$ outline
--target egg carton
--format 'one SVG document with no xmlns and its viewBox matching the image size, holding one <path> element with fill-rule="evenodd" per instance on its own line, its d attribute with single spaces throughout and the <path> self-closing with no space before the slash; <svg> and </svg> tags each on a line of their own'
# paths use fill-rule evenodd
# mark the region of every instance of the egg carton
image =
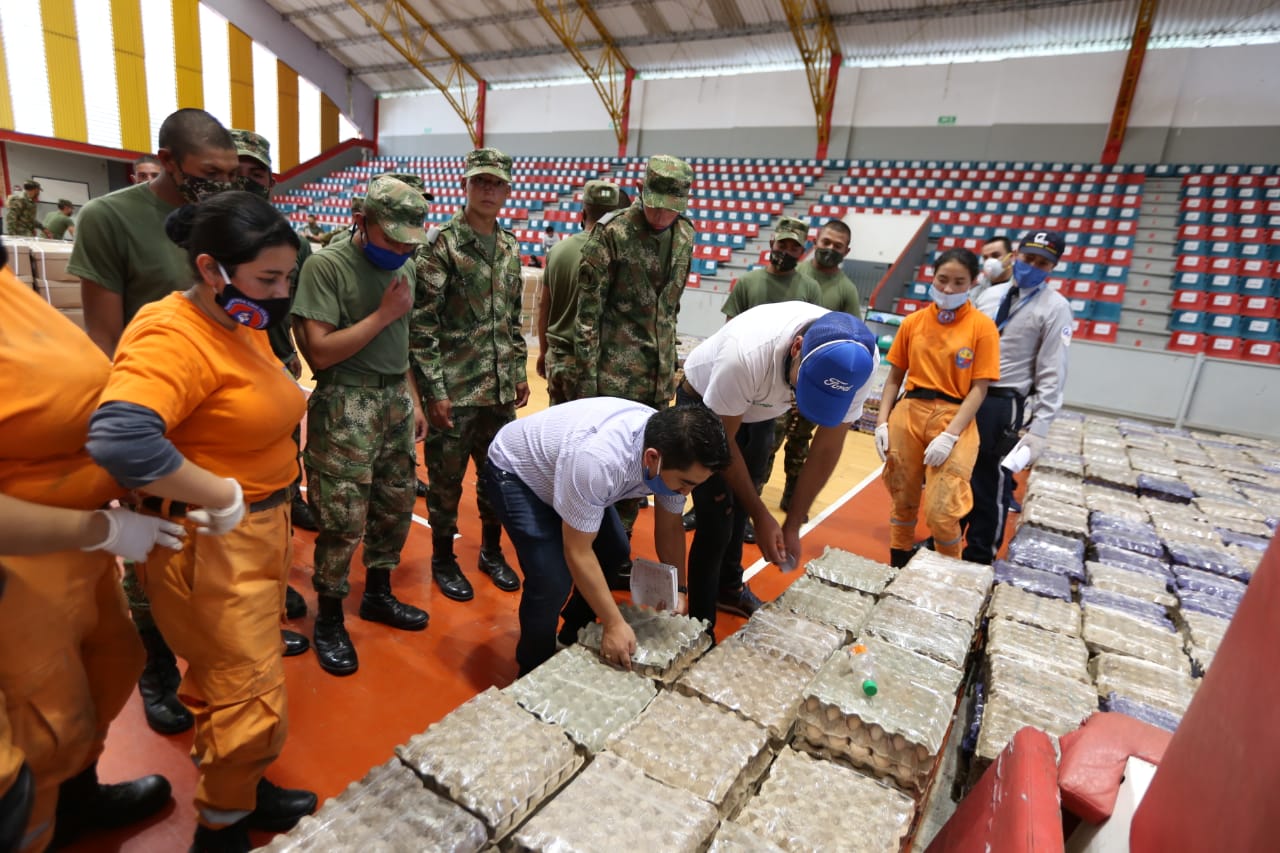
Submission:
<svg viewBox="0 0 1280 853">
<path fill-rule="evenodd" d="M 1103 607 L 1085 607 L 1084 613 L 1082 637 L 1092 653 L 1110 652 L 1132 656 L 1170 669 L 1190 674 L 1190 662 L 1185 653 L 1180 635 L 1140 617 Z"/>
<path fill-rule="evenodd" d="M 998 559 L 993 562 L 994 581 L 998 584 L 1010 585 L 1041 597 L 1053 598 L 1063 601 L 1071 601 L 1073 595 L 1072 582 L 1068 576 L 1054 572 L 1037 569 Z"/>
<path fill-rule="evenodd" d="M 992 584 L 993 572 L 991 567 L 944 556 L 923 548 L 915 555 L 886 589 L 885 593 L 904 600 L 924 609 L 975 625 L 984 605 Z"/>
<path fill-rule="evenodd" d="M 1244 519 L 1228 516 L 1220 516 L 1212 520 L 1213 527 L 1224 543 L 1228 542 L 1227 532 L 1234 535 L 1230 538 L 1238 538 L 1240 535 L 1270 539 L 1273 534 L 1272 529 L 1263 522 Z"/>
<path fill-rule="evenodd" d="M 814 673 L 810 668 L 793 660 L 773 656 L 747 643 L 735 635 L 721 643 L 687 670 L 674 685 L 675 689 L 729 710 L 764 727 L 775 742 L 787 739 L 798 712 L 801 694 Z"/>
<path fill-rule="evenodd" d="M 1244 547 L 1237 545 L 1229 545 L 1226 550 L 1250 576 L 1255 572 L 1262 559 L 1263 553 L 1253 548 Z"/>
<path fill-rule="evenodd" d="M 1136 492 L 1138 484 L 1138 474 L 1130 468 L 1119 465 L 1105 464 L 1098 462 L 1091 463 L 1086 459 L 1085 476 L 1087 482 L 1092 482 Z"/>
<path fill-rule="evenodd" d="M 1166 456 L 1160 456 L 1150 453 L 1142 453 L 1130 451 L 1129 460 L 1131 467 L 1137 471 L 1171 479 L 1178 479 L 1180 472 L 1179 466 L 1173 462 Z"/>
<path fill-rule="evenodd" d="M 328 800 L 316 814 L 304 817 L 288 834 L 276 836 L 262 849 L 271 853 L 343 853 L 352 849 L 372 853 L 414 853 L 426 849 L 448 853 L 477 853 L 490 843 L 484 823 L 460 806 L 426 789 L 413 771 L 394 758 L 387 763 L 374 768 L 361 780 L 353 783 L 335 797 Z"/>
<path fill-rule="evenodd" d="M 988 657 L 1001 656 L 1020 661 L 1048 672 L 1087 683 L 1089 679 L 1087 668 L 1089 650 L 1081 638 L 1054 632 L 1008 620 L 993 620 L 988 623 L 986 650 Z"/>
<path fill-rule="evenodd" d="M 792 583 L 782 595 L 768 606 L 782 608 L 806 619 L 828 625 L 844 633 L 843 641 L 848 641 L 856 636 L 875 603 L 874 597 L 849 589 L 845 589 L 808 576 L 801 576 Z"/>
<path fill-rule="evenodd" d="M 796 729 L 796 739 L 823 754 L 837 757 L 915 793 L 922 793 L 941 749 L 954 712 L 958 690 L 963 676 L 959 670 L 883 641 L 868 637 L 864 642 L 872 658 L 877 691 L 873 697 L 863 693 L 864 672 L 849 650 L 840 650 L 820 669 L 807 689 Z"/>
<path fill-rule="evenodd" d="M 785 853 L 783 848 L 747 829 L 734 821 L 724 820 L 720 825 L 709 849 L 708 853 Z"/>
<path fill-rule="evenodd" d="M 657 688 L 652 680 L 634 672 L 626 672 L 603 663 L 595 653 L 577 645 L 561 651 L 503 690 L 524 708 L 546 722 L 559 725 L 573 740 L 591 753 L 600 751 L 608 737 L 643 711 L 657 694 Z"/>
<path fill-rule="evenodd" d="M 815 672 L 842 643 L 843 634 L 836 629 L 777 608 L 760 608 L 734 636 L 743 642 L 776 658 L 793 661 L 805 667 L 811 672 Z"/>
<path fill-rule="evenodd" d="M 1079 606 L 1073 602 L 1037 595 L 1010 584 L 1001 583 L 995 586 L 987 612 L 989 618 L 1010 620 L 1068 636 L 1079 636 L 1081 628 L 1081 615 Z"/>
<path fill-rule="evenodd" d="M 1002 696 L 1021 701 L 1045 719 L 1057 714 L 1065 714 L 1064 719 L 1075 719 L 1080 707 L 1087 711 L 1096 709 L 1097 697 L 1090 682 L 1087 668 L 1081 668 L 1078 675 L 1066 676 L 1039 666 L 1024 658 L 1018 658 L 997 654 L 987 655 L 983 662 L 984 683 L 987 697 Z"/>
<path fill-rule="evenodd" d="M 664 691 L 641 715 L 609 739 L 607 749 L 642 770 L 651 778 L 693 794 L 715 806 L 721 817 L 729 817 L 736 813 L 773 758 L 767 731 L 762 727 L 716 706 L 676 692 Z"/>
<path fill-rule="evenodd" d="M 736 821 L 743 828 L 788 851 L 841 851 L 845 853 L 899 853 L 915 814 L 915 803 L 909 796 L 856 771 L 791 750 L 784 750 L 774 763 L 758 794 L 748 803 Z"/>
<path fill-rule="evenodd" d="M 1048 702 L 1028 703 L 1026 697 L 1015 695 L 1003 695 L 987 698 L 975 748 L 974 771 L 979 774 L 997 758 L 1018 731 L 1029 725 L 1057 738 L 1075 729 L 1098 707 L 1096 697 L 1085 707 L 1078 706 L 1064 707 L 1050 711 Z"/>
<path fill-rule="evenodd" d="M 1028 478 L 1027 495 L 1040 495 L 1054 498 L 1068 502 L 1079 500 L 1081 479 L 1080 477 L 1053 470 L 1042 470 L 1037 466 L 1031 472 Z"/>
<path fill-rule="evenodd" d="M 695 660 L 711 646 L 711 637 L 707 632 L 708 622 L 665 611 L 661 612 L 627 603 L 619 603 L 619 611 L 635 633 L 637 648 L 631 659 L 633 670 L 665 684 L 671 683 Z M 578 640 L 580 644 L 598 654 L 601 646 L 603 625 L 594 621 L 579 630 Z"/>
<path fill-rule="evenodd" d="M 491 687 L 462 705 L 423 732 L 396 748 L 396 754 L 431 788 L 482 818 L 495 839 L 505 835 L 577 771 L 583 760 L 562 728 L 542 721 L 518 706 L 514 699 Z"/>
<path fill-rule="evenodd" d="M 864 625 L 863 634 L 875 636 L 901 647 L 927 656 L 958 669 L 963 668 L 972 644 L 974 629 L 970 624 L 917 606 L 899 598 L 887 596 L 879 601 Z"/>
<path fill-rule="evenodd" d="M 1235 500 L 1202 496 L 1196 498 L 1194 504 L 1204 517 L 1211 520 L 1226 517 L 1260 523 L 1265 523 L 1267 516 L 1242 498 Z"/>
<path fill-rule="evenodd" d="M 1187 610 L 1180 612 L 1180 617 L 1186 629 L 1188 652 L 1193 647 L 1216 652 L 1220 645 L 1230 624 L 1229 620 L 1216 617 L 1212 615 Z"/>
<path fill-rule="evenodd" d="M 705 850 L 719 823 L 715 807 L 691 794 L 647 777 L 639 768 L 606 751 L 594 757 L 590 765 L 512 836 L 503 849 L 520 853 L 592 853 L 620 849 L 692 853 Z"/>
<path fill-rule="evenodd" d="M 1035 469 L 1058 472 L 1079 478 L 1083 476 L 1083 459 L 1078 452 L 1065 452 L 1048 448 L 1035 463 Z"/>
<path fill-rule="evenodd" d="M 1168 607 L 1176 605 L 1177 599 L 1168 589 L 1168 579 L 1125 569 L 1096 562 L 1086 562 L 1085 566 L 1088 583 L 1092 587 L 1113 592 Z"/>
<path fill-rule="evenodd" d="M 1029 497 L 1025 502 L 1020 524 L 1025 524 L 1080 539 L 1086 539 L 1089 531 L 1088 520 L 1088 510 L 1081 506 L 1060 501 L 1048 496 L 1038 496 Z"/>
<path fill-rule="evenodd" d="M 843 550 L 828 546 L 820 557 L 810 561 L 805 569 L 807 575 L 837 586 L 876 596 L 880 594 L 896 574 L 895 570 L 886 565 Z"/>
<path fill-rule="evenodd" d="M 1113 692 L 1130 699 L 1165 709 L 1179 716 L 1184 714 L 1195 693 L 1197 682 L 1184 672 L 1171 669 L 1158 664 L 1121 654 L 1103 653 L 1093 658 L 1088 665 L 1100 698 Z"/>
</svg>

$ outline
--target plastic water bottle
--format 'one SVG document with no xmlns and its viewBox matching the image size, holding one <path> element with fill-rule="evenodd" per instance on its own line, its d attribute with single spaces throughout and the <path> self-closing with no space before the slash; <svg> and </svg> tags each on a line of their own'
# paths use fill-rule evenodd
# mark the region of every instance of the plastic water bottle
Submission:
<svg viewBox="0 0 1280 853">
<path fill-rule="evenodd" d="M 878 685 L 872 652 L 864 644 L 856 643 L 850 649 L 850 661 L 854 677 L 860 682 L 863 693 L 870 698 L 878 693 Z"/>
</svg>

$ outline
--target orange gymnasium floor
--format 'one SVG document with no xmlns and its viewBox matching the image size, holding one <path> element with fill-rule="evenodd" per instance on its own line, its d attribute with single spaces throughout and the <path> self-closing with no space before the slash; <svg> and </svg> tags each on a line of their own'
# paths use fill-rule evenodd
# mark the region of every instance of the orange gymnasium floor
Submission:
<svg viewBox="0 0 1280 853">
<path fill-rule="evenodd" d="M 424 633 L 406 633 L 361 620 L 355 614 L 365 584 L 358 555 L 351 576 L 352 592 L 346 603 L 347 625 L 361 660 L 358 673 L 342 679 L 321 671 L 312 653 L 285 659 L 289 704 L 289 737 L 282 755 L 267 773 L 279 785 L 313 789 L 323 801 L 392 756 L 394 748 L 488 686 L 504 687 L 515 678 L 518 593 L 502 593 L 475 569 L 479 545 L 479 524 L 474 501 L 475 471 L 469 469 L 460 514 L 461 537 L 455 550 L 477 593 L 472 602 L 454 602 L 437 593 L 428 570 L 431 550 L 424 500 L 417 500 L 414 525 L 393 581 L 398 596 L 430 611 L 430 624 Z M 82 841 L 70 849 L 77 851 L 178 851 L 189 847 L 196 820 L 192 801 L 196 772 L 189 756 L 191 732 L 166 738 L 147 728 L 137 691 L 112 728 L 99 769 L 103 781 L 117 781 L 148 773 L 163 773 L 174 785 L 174 804 L 148 824 Z M 889 498 L 878 477 L 879 462 L 870 436 L 850 431 L 837 472 L 819 498 L 803 541 L 805 559 L 832 545 L 884 562 L 887 558 Z M 311 636 L 316 599 L 311 583 L 314 533 L 297 531 L 291 583 L 307 599 L 310 614 L 288 626 Z M 758 562 L 759 550 L 748 544 L 745 556 L 753 590 L 764 600 L 774 599 L 796 576 Z M 636 556 L 653 557 L 651 512 L 641 512 L 634 538 Z M 763 497 L 775 511 L 783 482 L 781 453 Z M 535 375 L 531 358 L 532 401 L 521 417 L 546 407 L 545 385 Z M 716 632 L 721 639 L 741 627 L 743 619 L 721 613 Z M 504 552 L 517 565 L 509 541 Z M 264 844 L 270 836 L 260 834 L 254 841 Z"/>
</svg>

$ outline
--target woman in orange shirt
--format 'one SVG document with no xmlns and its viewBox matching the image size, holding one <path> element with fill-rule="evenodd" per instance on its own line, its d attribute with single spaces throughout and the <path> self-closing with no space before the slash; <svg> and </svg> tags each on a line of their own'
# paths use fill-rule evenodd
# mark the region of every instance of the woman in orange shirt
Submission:
<svg viewBox="0 0 1280 853">
<path fill-rule="evenodd" d="M 959 558 L 962 550 L 960 522 L 973 505 L 970 478 L 978 450 L 978 434 L 973 420 L 991 382 L 999 378 L 999 334 L 993 321 L 969 302 L 969 291 L 979 275 L 978 257 L 966 249 L 951 249 L 937 256 L 931 294 L 934 304 L 904 318 L 887 356 L 891 368 L 883 390 L 875 435 L 876 449 L 885 464 L 883 478 L 894 502 L 890 520 L 890 564 L 900 568 L 910 559 L 923 490 L 925 518 L 938 553 Z M 906 391 L 901 400 L 896 399 L 905 379 Z"/>
<path fill-rule="evenodd" d="M 279 624 L 291 559 L 289 488 L 296 474 L 296 446 L 291 436 L 305 409 L 304 396 L 271 349 L 265 330 L 288 316 L 290 277 L 300 239 L 268 202 L 246 192 L 225 192 L 174 212 L 165 223 L 170 238 L 187 250 L 195 280 L 190 288 L 144 307 L 124 331 L 101 403 L 91 422 L 88 450 L 124 486 L 145 491 L 144 510 L 183 521 L 189 533 L 181 551 L 156 551 L 138 570 L 162 634 L 189 664 L 178 693 L 195 717 L 193 755 L 199 774 L 195 798 L 199 818 L 193 850 L 249 850 L 248 829 L 285 831 L 315 808 L 316 796 L 308 791 L 280 789 L 262 775 L 282 749 L 288 726 Z"/>
</svg>

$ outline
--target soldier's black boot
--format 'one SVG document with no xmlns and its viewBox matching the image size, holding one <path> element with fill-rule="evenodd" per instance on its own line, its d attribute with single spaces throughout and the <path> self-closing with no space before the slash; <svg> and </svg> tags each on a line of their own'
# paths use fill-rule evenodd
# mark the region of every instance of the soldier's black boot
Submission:
<svg viewBox="0 0 1280 853">
<path fill-rule="evenodd" d="M 315 793 L 302 789 L 288 789 L 275 785 L 264 778 L 259 780 L 256 791 L 256 804 L 254 809 L 242 822 L 249 829 L 272 832 L 286 832 L 293 828 L 301 818 L 310 814 L 316 809 L 317 797 Z"/>
<path fill-rule="evenodd" d="M 900 568 L 905 567 L 915 553 L 913 549 L 898 549 L 890 548 L 890 566 L 894 568 Z"/>
<path fill-rule="evenodd" d="M 366 586 L 359 610 L 359 614 L 362 619 L 382 623 L 401 630 L 420 631 L 427 627 L 429 617 L 426 611 L 396 599 L 391 590 L 391 569 L 367 569 L 366 574 Z"/>
<path fill-rule="evenodd" d="M 289 584 L 286 588 L 285 605 L 285 615 L 290 620 L 302 618 L 307 614 L 307 605 L 305 600 L 299 592 Z"/>
<path fill-rule="evenodd" d="M 249 853 L 253 847 L 249 838 L 248 829 L 242 820 L 225 827 L 213 829 L 201 825 L 197 826 L 193 843 L 188 853 Z"/>
<path fill-rule="evenodd" d="M 138 683 L 147 723 L 156 732 L 167 735 L 180 733 L 192 728 L 194 721 L 192 715 L 178 699 L 176 691 L 181 679 L 176 663 L 176 658 L 157 628 L 153 627 L 139 628 L 139 634 L 146 651 L 146 662 Z"/>
<path fill-rule="evenodd" d="M 96 762 L 75 776 L 60 784 L 56 810 L 54 838 L 52 845 L 54 849 L 70 844 L 83 833 L 123 827 L 142 821 L 160 812 L 171 800 L 171 785 L 163 776 L 149 775 L 128 782 L 103 785 L 98 780 Z"/>
<path fill-rule="evenodd" d="M 501 547 L 501 526 L 496 524 L 484 524 L 482 528 L 482 543 L 479 559 L 479 570 L 490 576 L 495 586 L 504 591 L 517 591 L 520 587 L 520 579 L 505 559 Z"/>
<path fill-rule="evenodd" d="M 296 492 L 291 502 L 291 524 L 296 528 L 313 532 L 318 531 L 319 527 L 313 512 L 307 502 Z"/>
<path fill-rule="evenodd" d="M 281 629 L 281 633 L 284 657 L 296 656 L 305 653 L 310 647 L 310 642 L 303 634 L 287 629 Z"/>
<path fill-rule="evenodd" d="M 433 554 L 431 565 L 433 579 L 446 597 L 456 601 L 470 601 L 474 596 L 474 591 L 471 584 L 463 574 L 453 552 L 453 536 L 447 535 L 433 536 Z"/>
<path fill-rule="evenodd" d="M 322 596 L 319 599 L 319 611 L 316 619 L 313 640 L 316 657 L 322 668 L 331 674 L 343 676 L 356 672 L 358 668 L 358 660 L 356 651 L 345 628 L 342 606 L 342 599 Z"/>
</svg>

